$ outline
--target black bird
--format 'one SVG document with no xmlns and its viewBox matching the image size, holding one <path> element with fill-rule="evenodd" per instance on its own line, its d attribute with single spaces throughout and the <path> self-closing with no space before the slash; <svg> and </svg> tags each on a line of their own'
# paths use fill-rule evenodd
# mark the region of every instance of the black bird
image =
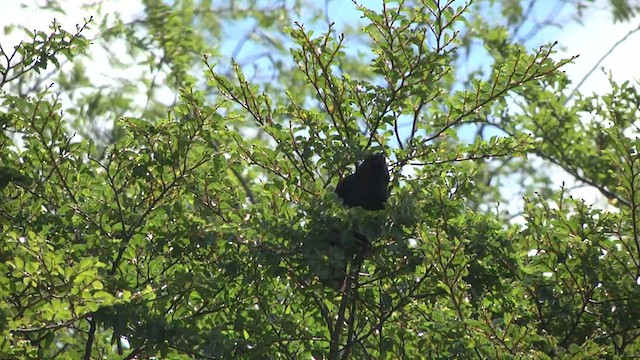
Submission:
<svg viewBox="0 0 640 360">
<path fill-rule="evenodd" d="M 368 156 L 356 169 L 355 173 L 343 178 L 338 184 L 334 192 L 342 199 L 344 204 L 349 207 L 361 207 L 366 210 L 372 211 L 384 209 L 384 204 L 387 200 L 389 195 L 388 185 L 390 179 L 384 154 L 380 153 Z M 344 262 L 344 267 L 340 269 L 333 279 L 334 286 L 340 290 L 344 290 L 346 286 L 347 264 L 350 260 L 353 266 L 358 266 L 363 259 L 369 245 L 369 241 L 364 234 L 357 232 L 353 234 L 359 249 L 343 249 L 345 256 L 348 260 Z M 341 246 L 340 240 L 330 242 L 330 246 Z"/>
<path fill-rule="evenodd" d="M 342 199 L 344 204 L 349 207 L 362 207 L 363 209 L 372 211 L 384 209 L 384 204 L 387 200 L 389 195 L 388 189 L 389 179 L 390 179 L 384 154 L 381 153 L 368 156 L 356 169 L 356 172 L 342 179 L 338 184 L 334 192 Z"/>
</svg>

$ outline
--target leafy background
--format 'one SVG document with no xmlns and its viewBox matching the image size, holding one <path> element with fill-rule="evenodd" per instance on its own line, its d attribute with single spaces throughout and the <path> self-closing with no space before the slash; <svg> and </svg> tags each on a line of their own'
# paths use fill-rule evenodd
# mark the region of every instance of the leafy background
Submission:
<svg viewBox="0 0 640 360">
<path fill-rule="evenodd" d="M 580 22 L 592 5 L 605 5 L 615 22 L 631 21 L 638 7 L 633 1 L 603 3 L 558 1 L 572 16 L 539 22 L 537 1 L 387 2 L 376 8 L 358 7 L 363 26 L 332 26 L 327 4 L 304 2 L 146 2 L 131 20 L 107 10 L 109 2 L 86 5 L 90 16 L 70 28 L 53 19 L 47 31 L 6 25 L 5 34 L 21 34 L 17 46 L 2 43 L 0 58 L 2 98 L 0 149 L 0 200 L 1 252 L 0 352 L 4 358 L 519 358 L 632 358 L 638 356 L 639 263 L 636 125 L 639 100 L 636 82 L 610 82 L 610 92 L 600 95 L 582 94 L 564 72 L 577 58 L 557 55 L 563 44 L 533 44 L 534 34 L 568 20 Z M 370 151 L 384 151 L 389 158 L 393 193 L 385 209 L 374 213 L 342 207 L 332 189 Z M 361 266 L 350 269 L 354 285 L 342 293 L 322 284 L 341 255 L 327 252 L 327 243 L 336 237 L 347 238 L 356 230 L 372 239 L 372 249 Z M 573 196 L 572 187 L 584 185 L 608 201 L 597 208 Z M 65 15 L 64 3 L 47 2 L 37 12 Z M 229 54 L 228 34 L 246 28 Z M 508 206 L 516 195 L 505 193 L 505 187 L 524 197 L 523 207 Z M 568 186 L 554 186 L 553 178 L 561 169 Z M 110 68 L 93 68 L 96 58 L 107 58 Z"/>
</svg>

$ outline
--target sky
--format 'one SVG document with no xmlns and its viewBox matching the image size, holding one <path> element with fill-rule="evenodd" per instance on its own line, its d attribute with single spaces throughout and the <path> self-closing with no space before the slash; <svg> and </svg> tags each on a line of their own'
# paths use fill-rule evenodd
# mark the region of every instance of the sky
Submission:
<svg viewBox="0 0 640 360">
<path fill-rule="evenodd" d="M 595 65 L 602 55 L 608 51 L 614 43 L 620 40 L 630 31 L 640 26 L 638 18 L 622 24 L 614 24 L 603 0 L 598 0 L 591 8 L 600 10 L 589 11 L 582 25 L 573 22 L 561 29 L 555 29 L 545 32 L 548 41 L 557 41 L 566 48 L 558 57 L 567 57 L 578 53 L 581 57 L 564 69 L 571 78 L 580 79 Z M 44 0 L 0 0 L 0 26 L 18 23 L 24 24 L 29 28 L 45 31 L 52 21 L 52 14 L 36 10 L 34 4 L 44 3 Z M 629 80 L 640 77 L 640 70 L 633 60 L 640 54 L 640 32 L 632 35 L 599 65 L 611 72 L 615 80 Z M 329 16 L 339 25 L 352 23 L 354 19 L 360 20 L 360 15 L 351 1 L 335 1 L 329 1 Z M 63 0 L 66 16 L 54 15 L 70 32 L 75 25 L 90 14 L 87 10 L 81 8 L 80 4 L 93 2 L 88 0 L 75 1 Z M 102 5 L 106 12 L 119 12 L 126 21 L 134 18 L 143 8 L 141 2 L 136 0 L 105 0 Z M 581 87 L 581 91 L 601 93 L 609 88 L 608 81 L 601 71 L 597 71 Z M 6 44 L 14 45 L 25 34 L 15 30 L 10 36 L 4 36 L 1 40 L 6 49 Z M 369 6 L 379 10 L 379 1 L 371 1 Z"/>
<path fill-rule="evenodd" d="M 578 59 L 563 68 L 575 85 L 597 66 L 596 70 L 581 84 L 580 89 L 584 94 L 602 94 L 610 90 L 609 82 L 601 67 L 617 81 L 640 79 L 640 67 L 636 61 L 640 56 L 640 31 L 629 34 L 640 26 L 640 18 L 633 19 L 629 22 L 614 24 L 607 6 L 607 0 L 597 0 L 587 11 L 582 25 L 571 21 L 561 28 L 550 28 L 542 33 L 542 38 L 534 40 L 544 43 L 558 41 L 562 50 L 555 55 L 556 59 L 567 58 L 573 55 L 579 55 Z M 0 25 L 4 27 L 10 24 L 21 23 L 31 29 L 46 30 L 51 23 L 52 14 L 36 10 L 35 6 L 45 0 L 0 0 Z M 360 21 L 360 15 L 351 1 L 334 1 L 329 2 L 329 17 L 337 23 L 338 32 L 342 26 Z M 54 15 L 68 31 L 73 31 L 78 23 L 91 14 L 86 10 L 80 4 L 94 2 L 89 0 L 76 1 L 62 0 L 66 15 Z M 141 2 L 136 0 L 112 0 L 103 2 L 104 12 L 119 12 L 125 21 L 134 19 L 143 9 Z M 106 67 L 102 49 L 94 45 L 90 50 L 96 62 L 94 75 L 96 83 L 108 83 L 114 74 L 113 70 Z M 606 207 L 606 200 L 591 189 L 585 188 L 576 190 L 571 194 L 584 199 L 589 203 Z M 22 31 L 15 31 L 9 35 L 0 38 L 5 50 L 10 49 L 25 36 Z M 629 37 L 613 50 L 605 59 L 601 61 L 602 56 L 611 50 L 612 46 L 626 36 Z M 558 188 L 567 176 L 561 172 L 555 172 Z M 142 69 L 129 68 L 116 75 L 126 77 L 128 71 L 142 71 Z M 380 9 L 379 1 L 371 1 L 369 6 L 376 10 Z M 536 11 L 544 12 L 550 10 L 543 8 Z M 124 46 L 121 53 L 126 54 Z M 512 206 L 520 206 L 516 202 Z"/>
<path fill-rule="evenodd" d="M 640 26 L 638 18 L 622 24 L 614 24 L 608 11 L 605 0 L 598 0 L 587 13 L 582 25 L 572 22 L 561 29 L 551 29 L 544 32 L 545 39 L 540 41 L 556 41 L 567 49 L 558 53 L 558 58 L 579 54 L 580 58 L 564 69 L 571 78 L 580 79 L 595 65 L 602 55 L 608 51 L 614 43 L 620 40 L 630 31 Z M 45 3 L 45 0 L 0 0 L 0 25 L 4 26 L 17 23 L 25 24 L 29 29 L 46 30 L 53 18 L 51 14 L 36 10 L 34 4 Z M 640 71 L 632 60 L 640 54 L 640 31 L 632 35 L 599 65 L 611 72 L 615 80 L 629 80 L 640 77 Z M 334 0 L 329 2 L 328 8 L 331 20 L 336 22 L 339 28 L 345 24 L 352 24 L 354 20 L 360 21 L 360 15 L 351 1 L 338 1 Z M 72 31 L 75 25 L 91 13 L 81 8 L 81 4 L 94 2 L 90 0 L 63 0 L 66 17 L 56 13 L 55 18 L 63 24 L 67 30 Z M 110 0 L 102 2 L 105 12 L 119 12 L 125 20 L 130 20 L 143 10 L 142 2 L 135 0 Z M 581 87 L 581 91 L 601 93 L 609 88 L 608 81 L 601 71 L 596 71 Z M 23 32 L 15 31 L 10 35 L 2 38 L 3 45 L 13 45 L 23 37 Z M 380 9 L 379 1 L 370 1 L 367 5 L 376 10 Z"/>
</svg>

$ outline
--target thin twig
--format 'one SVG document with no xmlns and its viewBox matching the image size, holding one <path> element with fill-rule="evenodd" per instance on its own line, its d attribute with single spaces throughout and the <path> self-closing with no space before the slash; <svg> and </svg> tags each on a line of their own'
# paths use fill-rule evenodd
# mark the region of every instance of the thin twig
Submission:
<svg viewBox="0 0 640 360">
<path fill-rule="evenodd" d="M 613 53 L 616 48 L 624 42 L 632 35 L 639 31 L 640 31 L 640 24 L 634 29 L 630 30 L 627 34 L 612 46 L 594 65 L 581 80 L 576 86 L 569 96 L 565 99 L 565 104 L 569 102 L 577 93 L 579 89 L 585 82 L 608 56 Z"/>
</svg>

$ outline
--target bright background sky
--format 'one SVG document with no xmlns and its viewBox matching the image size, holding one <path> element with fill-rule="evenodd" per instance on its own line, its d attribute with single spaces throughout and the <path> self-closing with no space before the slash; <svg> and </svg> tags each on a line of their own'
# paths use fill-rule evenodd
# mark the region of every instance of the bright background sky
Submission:
<svg viewBox="0 0 640 360">
<path fill-rule="evenodd" d="M 558 41 L 562 51 L 555 57 L 558 59 L 580 54 L 579 59 L 563 68 L 575 85 L 588 73 L 615 44 L 640 26 L 640 18 L 633 19 L 629 22 L 613 24 L 607 0 L 598 0 L 586 12 L 582 25 L 572 21 L 562 28 L 548 28 L 535 39 L 539 44 Z M 640 31 L 631 35 L 598 65 L 613 77 L 617 82 L 640 79 L 640 67 L 637 62 L 640 57 Z M 30 29 L 46 31 L 52 20 L 54 15 L 36 10 L 35 5 L 44 1 L 30 0 L 23 1 L 9 0 L 0 0 L 0 26 L 19 23 L 24 24 Z M 108 83 L 112 76 L 127 76 L 127 72 L 143 71 L 141 69 L 129 68 L 118 74 L 108 67 L 103 49 L 94 45 L 89 49 L 95 61 L 92 73 L 96 84 Z M 351 1 L 335 1 L 329 2 L 329 17 L 336 22 L 338 32 L 346 24 L 351 24 L 362 19 Z M 76 24 L 81 23 L 82 19 L 91 15 L 82 5 L 92 1 L 82 1 L 62 0 L 67 15 L 55 14 L 56 19 L 69 31 L 73 31 Z M 144 10 L 142 4 L 136 0 L 113 0 L 104 2 L 103 6 L 104 12 L 119 12 L 125 22 L 133 19 Z M 583 94 L 602 94 L 611 90 L 606 74 L 598 68 L 579 88 Z M 606 206 L 606 200 L 590 188 L 573 190 L 572 195 L 583 198 L 589 203 L 598 205 L 602 207 Z M 22 31 L 15 31 L 0 40 L 5 49 L 10 49 L 25 37 Z M 561 171 L 554 175 L 558 188 L 567 178 Z M 369 1 L 361 0 L 361 2 L 376 10 L 380 9 L 380 1 Z M 514 199 L 512 206 L 519 207 L 522 200 Z M 126 50 L 123 43 L 121 54 L 126 57 Z M 549 0 L 549 4 L 556 3 Z"/>
<path fill-rule="evenodd" d="M 561 29 L 549 29 L 544 32 L 542 42 L 558 41 L 565 50 L 557 57 L 565 57 L 576 54 L 581 56 L 574 63 L 563 68 L 571 78 L 581 79 L 612 46 L 632 30 L 640 26 L 640 19 L 636 18 L 626 23 L 614 25 L 606 0 L 598 0 L 587 13 L 582 25 L 573 22 Z M 29 0 L 22 1 L 10 0 L 0 0 L 0 26 L 19 23 L 36 30 L 47 30 L 54 16 L 49 13 L 36 10 L 34 5 L 45 1 Z M 614 79 L 618 81 L 640 78 L 639 69 L 636 58 L 640 55 L 640 32 L 632 35 L 609 55 L 600 66 L 612 72 Z M 82 3 L 91 3 L 92 1 L 84 1 L 62 0 L 66 15 L 55 14 L 55 18 L 70 32 L 84 18 L 92 15 L 86 9 L 82 9 Z M 339 28 L 344 24 L 360 21 L 360 15 L 351 1 L 334 1 L 329 2 L 329 15 Z M 143 9 L 141 2 L 136 0 L 105 0 L 103 7 L 106 12 L 119 12 L 125 21 L 134 19 Z M 598 70 L 580 89 L 585 93 L 593 92 L 600 93 L 609 90 L 608 79 Z M 16 31 L 1 40 L 4 45 L 13 45 L 25 35 L 21 32 Z M 375 10 L 381 8 L 378 1 L 362 1 Z"/>
</svg>

